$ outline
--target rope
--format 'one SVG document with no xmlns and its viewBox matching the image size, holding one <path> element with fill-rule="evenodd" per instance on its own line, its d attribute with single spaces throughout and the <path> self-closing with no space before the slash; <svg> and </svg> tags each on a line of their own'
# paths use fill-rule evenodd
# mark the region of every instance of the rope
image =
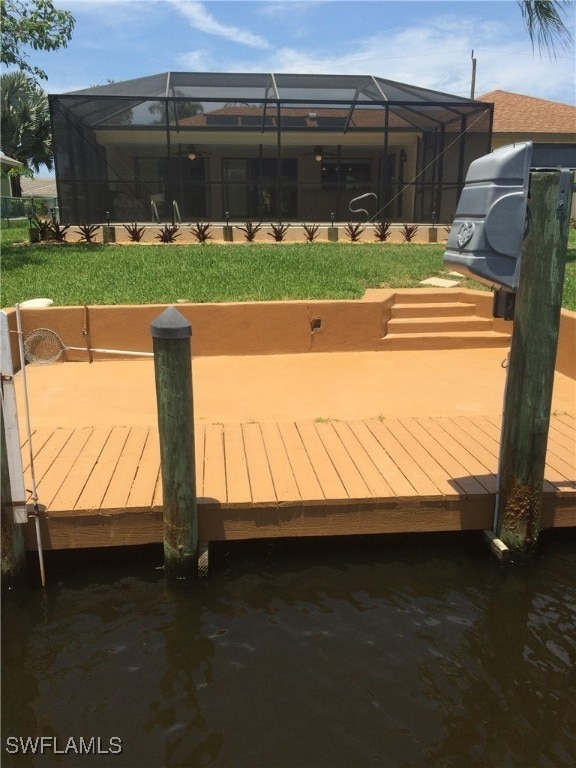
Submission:
<svg viewBox="0 0 576 768">
<path fill-rule="evenodd" d="M 390 200 L 375 213 L 373 217 L 368 219 L 367 223 L 371 223 L 381 214 L 384 209 L 390 205 L 403 194 L 406 189 L 413 184 L 441 157 L 475 125 L 480 119 L 484 117 L 484 113 L 480 113 L 474 121 L 462 131 L 436 156 L 409 181 L 404 184 L 397 194 L 393 196 Z"/>
</svg>

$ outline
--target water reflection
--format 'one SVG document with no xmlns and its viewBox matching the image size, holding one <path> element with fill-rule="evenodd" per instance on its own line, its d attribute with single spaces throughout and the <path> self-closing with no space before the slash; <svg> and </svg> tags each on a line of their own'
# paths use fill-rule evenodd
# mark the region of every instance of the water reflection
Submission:
<svg viewBox="0 0 576 768">
<path fill-rule="evenodd" d="M 43 595 L 37 590 L 8 596 L 3 606 L 3 745 L 8 735 L 54 735 L 60 740 L 79 735 L 122 738 L 123 753 L 105 756 L 3 755 L 4 766 L 150 766 L 221 766 L 228 768 L 352 768 L 373 765 L 388 768 L 462 768 L 470 766 L 572 766 L 575 744 L 572 730 L 576 615 L 574 587 L 575 537 L 550 538 L 543 557 L 522 569 L 502 570 L 476 537 L 381 538 L 220 548 L 210 578 L 191 589 L 167 590 L 161 573 L 148 560 L 127 576 L 128 569 L 65 570 Z"/>
</svg>

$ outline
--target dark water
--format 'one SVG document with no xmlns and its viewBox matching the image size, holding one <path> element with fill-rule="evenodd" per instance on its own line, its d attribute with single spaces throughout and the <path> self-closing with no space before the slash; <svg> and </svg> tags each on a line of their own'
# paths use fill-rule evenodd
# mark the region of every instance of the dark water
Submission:
<svg viewBox="0 0 576 768">
<path fill-rule="evenodd" d="M 576 535 L 572 532 L 544 534 L 541 555 L 528 565 L 502 569 L 478 536 L 381 537 L 219 547 L 212 555 L 212 576 L 188 589 L 167 589 L 160 569 L 162 550 L 152 547 L 135 560 L 134 553 L 116 553 L 103 564 L 99 553 L 83 552 L 65 560 L 48 559 L 49 587 L 22 589 L 4 595 L 2 664 L 3 714 L 2 766 L 121 767 L 221 766 L 227 768 L 472 768 L 543 768 L 576 765 L 574 685 L 576 658 Z M 23 754 L 18 738 L 45 736 L 44 745 L 36 741 L 36 754 Z"/>
</svg>

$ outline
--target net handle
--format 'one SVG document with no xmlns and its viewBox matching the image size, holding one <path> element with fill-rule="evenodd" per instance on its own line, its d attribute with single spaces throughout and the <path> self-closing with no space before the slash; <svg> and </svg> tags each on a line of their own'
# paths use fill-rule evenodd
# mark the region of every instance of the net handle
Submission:
<svg viewBox="0 0 576 768">
<path fill-rule="evenodd" d="M 154 356 L 152 352 L 143 352 L 131 350 L 126 350 L 84 347 L 78 347 L 66 346 L 64 350 L 84 351 L 84 352 L 88 351 L 98 353 L 112 354 L 145 357 L 152 357 Z"/>
<path fill-rule="evenodd" d="M 26 342 L 34 341 L 38 337 L 48 337 L 57 345 L 59 352 L 43 362 L 54 362 L 58 360 L 64 352 L 68 350 L 77 351 L 85 351 L 107 354 L 114 354 L 126 356 L 149 357 L 153 357 L 153 353 L 149 352 L 142 352 L 131 350 L 125 350 L 101 348 L 66 346 L 58 334 L 51 329 L 43 328 L 39 328 L 28 333 L 24 340 L 25 358 L 30 362 L 42 362 L 40 357 L 29 352 L 26 348 Z"/>
</svg>

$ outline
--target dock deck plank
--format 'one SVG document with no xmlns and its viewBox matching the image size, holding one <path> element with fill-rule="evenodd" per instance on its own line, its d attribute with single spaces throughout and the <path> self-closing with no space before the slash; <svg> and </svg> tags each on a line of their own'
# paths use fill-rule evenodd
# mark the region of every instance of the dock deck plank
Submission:
<svg viewBox="0 0 576 768">
<path fill-rule="evenodd" d="M 55 497 L 66 483 L 66 478 L 73 473 L 74 465 L 83 452 L 92 432 L 91 426 L 74 430 L 62 446 L 49 468 L 49 473 L 45 473 L 37 486 L 41 490 L 43 502 L 46 506 L 52 506 Z"/>
<path fill-rule="evenodd" d="M 492 516 L 499 448 L 500 426 L 499 417 L 473 415 L 454 417 L 414 417 L 349 421 L 222 424 L 197 424 L 195 431 L 196 485 L 201 528 L 217 538 L 247 538 L 289 535 L 322 535 L 424 530 L 457 530 L 484 527 Z M 158 433 L 152 426 L 41 429 L 33 433 L 34 465 L 40 503 L 45 507 L 51 548 L 91 546 L 158 541 L 161 530 L 162 490 Z M 544 489 L 548 525 L 576 525 L 575 420 L 563 415 L 552 417 Z M 28 444 L 22 440 L 23 463 L 27 463 Z"/>
<path fill-rule="evenodd" d="M 485 491 L 492 494 L 496 492 L 496 467 L 489 461 L 490 469 L 477 457 L 475 447 L 472 441 L 457 434 L 453 434 L 451 419 L 434 419 L 430 417 L 422 419 L 422 423 L 425 429 L 457 459 L 464 469 L 467 476 L 473 476 L 484 487 Z"/>
<path fill-rule="evenodd" d="M 226 426 L 223 433 L 226 471 L 227 506 L 239 506 L 252 504 L 252 492 L 245 451 L 242 424 L 231 424 Z"/>
<path fill-rule="evenodd" d="M 154 497 L 157 486 L 160 485 L 160 456 L 159 441 L 155 430 L 148 429 L 146 433 L 140 461 L 136 471 L 126 504 L 127 508 L 146 508 L 154 505 Z"/>
<path fill-rule="evenodd" d="M 321 440 L 313 422 L 297 422 L 296 427 L 322 489 L 325 499 L 346 501 L 349 497 L 345 487 L 324 445 Z"/>
<path fill-rule="evenodd" d="M 82 452 L 78 454 L 77 459 L 73 466 L 60 486 L 58 491 L 48 506 L 54 511 L 74 511 L 83 490 L 99 458 L 111 432 L 111 427 L 96 427 L 90 428 L 90 434 L 84 445 Z"/>
<path fill-rule="evenodd" d="M 325 497 L 313 466 L 295 424 L 290 422 L 278 424 L 278 430 L 288 457 L 301 500 L 303 504 L 311 504 L 324 502 Z"/>
<path fill-rule="evenodd" d="M 297 505 L 302 504 L 302 499 L 290 460 L 277 423 L 262 423 L 261 427 L 262 435 L 278 504 Z"/>
<path fill-rule="evenodd" d="M 436 460 L 436 450 L 429 452 L 401 420 L 389 420 L 386 424 L 388 429 L 423 471 L 435 488 L 434 493 L 446 496 L 452 496 L 456 494 L 456 489 L 445 472 Z M 409 423 L 413 420 L 405 420 Z"/>
<path fill-rule="evenodd" d="M 340 439 L 331 422 L 322 422 L 314 424 L 317 433 L 336 471 L 349 499 L 367 499 L 372 497 L 371 492 L 353 460 Z"/>
<path fill-rule="evenodd" d="M 438 489 L 415 459 L 403 445 L 397 437 L 398 426 L 396 419 L 387 419 L 383 421 L 373 419 L 367 422 L 369 429 L 392 460 L 414 487 L 416 496 L 435 496 L 439 495 Z"/>
<path fill-rule="evenodd" d="M 453 492 L 460 493 L 465 496 L 486 494 L 485 489 L 474 476 L 467 476 L 464 468 L 454 456 L 426 430 L 419 420 L 413 419 L 407 419 L 402 421 L 405 426 L 417 439 L 421 446 L 432 455 L 439 464 L 445 476 L 444 481 Z"/>
<path fill-rule="evenodd" d="M 369 491 L 371 498 L 376 499 L 384 499 L 391 498 L 394 494 L 390 486 L 386 481 L 371 457 L 357 437 L 351 428 L 349 423 L 345 422 L 336 421 L 333 426 L 348 454 L 360 473 Z"/>
<path fill-rule="evenodd" d="M 392 490 L 392 497 L 408 497 L 416 495 L 415 488 L 405 476 L 400 469 L 382 446 L 369 428 L 367 421 L 353 421 L 348 424 L 365 450 L 372 458 L 385 480 Z"/>
<path fill-rule="evenodd" d="M 128 507 L 128 499 L 136 477 L 143 453 L 149 428 L 140 426 L 131 427 L 102 501 L 101 507 L 105 509 L 122 509 Z"/>
<path fill-rule="evenodd" d="M 278 501 L 269 465 L 268 459 L 259 423 L 243 424 L 242 430 L 252 497 L 252 505 L 276 505 Z"/>
<path fill-rule="evenodd" d="M 79 497 L 77 504 L 77 509 L 90 510 L 101 510 L 103 501 L 125 446 L 130 431 L 130 427 L 113 427 L 105 446 Z"/>
</svg>

